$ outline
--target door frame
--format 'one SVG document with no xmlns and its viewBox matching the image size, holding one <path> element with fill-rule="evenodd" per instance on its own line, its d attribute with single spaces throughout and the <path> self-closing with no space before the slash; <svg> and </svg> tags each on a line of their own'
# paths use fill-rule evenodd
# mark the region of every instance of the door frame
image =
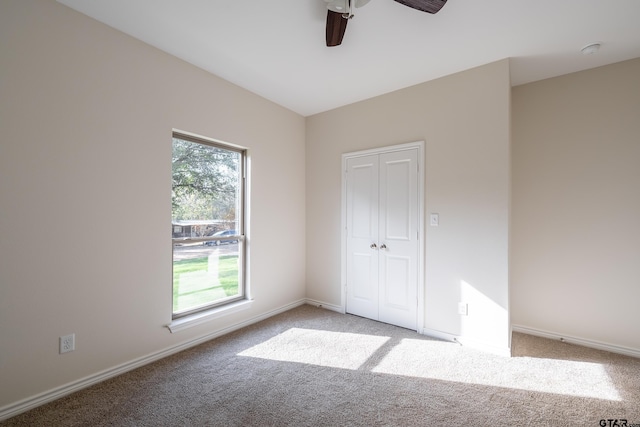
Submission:
<svg viewBox="0 0 640 427">
<path fill-rule="evenodd" d="M 422 333 L 424 329 L 425 286 L 424 281 L 425 273 L 424 269 L 425 263 L 425 205 L 424 201 L 425 151 L 425 141 L 419 141 L 407 143 L 370 149 L 342 154 L 341 185 L 341 289 L 341 312 L 346 314 L 347 242 L 347 235 L 346 231 L 347 223 L 347 191 L 346 182 L 347 160 L 352 158 L 414 149 L 418 149 L 418 181 L 417 185 L 418 197 L 418 222 L 417 226 L 419 243 L 418 248 L 417 312 L 416 327 L 418 333 Z"/>
</svg>

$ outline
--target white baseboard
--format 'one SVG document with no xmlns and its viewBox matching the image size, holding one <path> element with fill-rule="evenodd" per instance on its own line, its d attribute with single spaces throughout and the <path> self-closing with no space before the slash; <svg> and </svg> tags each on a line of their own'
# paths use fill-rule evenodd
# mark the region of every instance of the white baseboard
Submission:
<svg viewBox="0 0 640 427">
<path fill-rule="evenodd" d="M 640 349 L 636 349 L 598 341 L 576 337 L 564 335 L 557 333 L 519 325 L 512 325 L 512 331 L 535 336 L 562 341 L 568 343 L 596 349 L 629 356 L 633 357 L 640 358 Z"/>
<path fill-rule="evenodd" d="M 307 298 L 305 301 L 306 304 L 321 308 L 322 308 L 333 311 L 343 314 L 345 314 L 345 309 L 344 307 L 316 300 Z"/>
<path fill-rule="evenodd" d="M 508 347 L 501 347 L 486 343 L 482 341 L 452 334 L 427 328 L 424 328 L 421 332 L 421 334 L 447 341 L 459 343 L 461 345 L 479 350 L 484 352 L 493 354 L 504 357 L 511 357 L 511 349 Z"/>
<path fill-rule="evenodd" d="M 203 336 L 127 362 L 58 387 L 0 408 L 0 421 L 2 421 L 75 392 L 114 377 L 200 344 L 271 317 L 307 303 L 304 298 L 281 307 Z"/>
<path fill-rule="evenodd" d="M 455 342 L 456 340 L 455 341 L 456 336 L 452 334 L 447 333 L 440 331 L 427 328 L 423 328 L 419 333 L 430 337 L 435 338 L 442 340 L 451 342 Z"/>
</svg>

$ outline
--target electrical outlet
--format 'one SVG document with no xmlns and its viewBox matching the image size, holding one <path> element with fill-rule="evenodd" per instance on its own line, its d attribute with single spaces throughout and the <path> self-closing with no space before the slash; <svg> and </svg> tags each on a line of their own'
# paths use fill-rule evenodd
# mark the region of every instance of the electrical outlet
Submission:
<svg viewBox="0 0 640 427">
<path fill-rule="evenodd" d="M 468 314 L 468 304 L 464 302 L 459 302 L 458 305 L 458 314 L 463 316 L 467 316 Z"/>
<path fill-rule="evenodd" d="M 69 334 L 71 335 L 61 336 L 59 339 L 59 350 L 60 354 L 70 352 L 75 350 L 75 334 Z"/>
</svg>

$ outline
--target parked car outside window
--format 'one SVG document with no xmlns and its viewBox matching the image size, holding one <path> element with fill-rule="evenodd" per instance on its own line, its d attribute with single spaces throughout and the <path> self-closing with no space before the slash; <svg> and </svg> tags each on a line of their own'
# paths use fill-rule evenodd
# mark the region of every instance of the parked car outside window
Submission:
<svg viewBox="0 0 640 427">
<path fill-rule="evenodd" d="M 216 237 L 235 236 L 238 234 L 236 230 L 224 230 L 215 233 L 210 237 Z M 213 241 L 209 241 L 204 243 L 209 246 L 214 245 L 219 245 L 222 243 L 237 243 L 238 239 L 236 238 L 232 238 L 234 239 L 224 239 Z"/>
</svg>

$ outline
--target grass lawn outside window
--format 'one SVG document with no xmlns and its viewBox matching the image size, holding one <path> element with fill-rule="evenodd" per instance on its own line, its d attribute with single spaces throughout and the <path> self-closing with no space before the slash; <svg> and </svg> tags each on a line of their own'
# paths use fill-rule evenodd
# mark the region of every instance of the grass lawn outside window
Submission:
<svg viewBox="0 0 640 427">
<path fill-rule="evenodd" d="M 237 243 L 235 246 L 236 252 L 226 251 L 221 252 L 219 248 L 206 248 L 200 245 L 201 250 L 192 252 L 196 253 L 191 257 L 174 260 L 173 267 L 173 312 L 179 312 L 209 304 L 212 300 L 223 301 L 238 295 L 238 280 L 239 258 L 237 253 Z M 186 252 L 179 247 L 173 250 L 177 253 Z"/>
</svg>

